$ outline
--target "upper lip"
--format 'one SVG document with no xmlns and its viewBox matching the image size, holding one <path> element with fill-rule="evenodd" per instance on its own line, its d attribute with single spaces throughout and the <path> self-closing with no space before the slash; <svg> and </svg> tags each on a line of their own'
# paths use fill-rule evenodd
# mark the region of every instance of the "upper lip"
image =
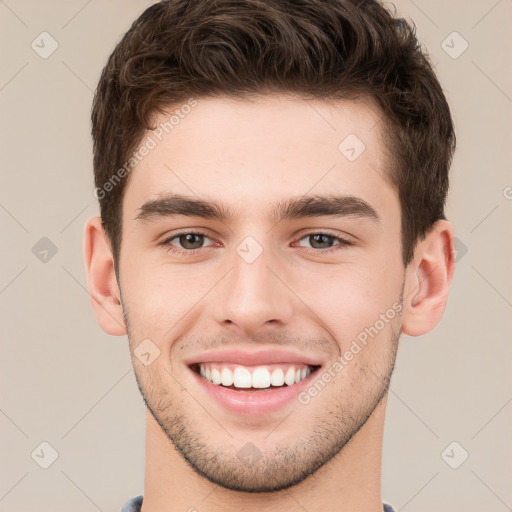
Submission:
<svg viewBox="0 0 512 512">
<path fill-rule="evenodd" d="M 185 364 L 190 365 L 199 363 L 214 362 L 223 362 L 248 366 L 281 363 L 298 363 L 313 366 L 321 366 L 322 363 L 315 357 L 297 353 L 292 351 L 280 349 L 262 349 L 256 350 L 252 349 L 230 348 L 201 353 L 194 357 L 186 358 Z"/>
</svg>

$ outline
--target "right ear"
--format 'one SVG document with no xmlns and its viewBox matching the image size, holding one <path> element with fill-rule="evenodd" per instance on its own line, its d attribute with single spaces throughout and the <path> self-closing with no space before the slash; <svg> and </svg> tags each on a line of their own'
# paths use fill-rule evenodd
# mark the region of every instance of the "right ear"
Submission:
<svg viewBox="0 0 512 512">
<path fill-rule="evenodd" d="M 114 261 L 112 251 L 100 217 L 92 217 L 86 222 L 84 232 L 84 257 L 87 274 L 89 293 L 97 321 L 104 332 L 111 335 L 121 336 L 127 334 L 120 298 L 120 292 L 115 273 Z"/>
</svg>

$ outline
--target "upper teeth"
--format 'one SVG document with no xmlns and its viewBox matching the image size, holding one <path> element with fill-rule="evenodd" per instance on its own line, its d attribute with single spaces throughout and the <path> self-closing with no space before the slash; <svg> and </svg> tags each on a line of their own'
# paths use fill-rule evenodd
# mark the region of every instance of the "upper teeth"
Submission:
<svg viewBox="0 0 512 512">
<path fill-rule="evenodd" d="M 300 381 L 308 376 L 311 372 L 311 368 L 306 365 L 277 365 L 250 367 L 238 365 L 234 366 L 220 363 L 200 363 L 200 375 L 212 383 L 217 385 L 230 386 L 232 385 L 237 388 L 268 388 L 271 386 L 283 386 L 285 383 L 290 386 Z"/>
</svg>

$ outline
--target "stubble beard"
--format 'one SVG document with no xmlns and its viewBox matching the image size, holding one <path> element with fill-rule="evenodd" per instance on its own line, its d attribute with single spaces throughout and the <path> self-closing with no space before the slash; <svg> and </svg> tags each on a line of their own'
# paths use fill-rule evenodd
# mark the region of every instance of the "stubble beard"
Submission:
<svg viewBox="0 0 512 512">
<path fill-rule="evenodd" d="M 386 342 L 388 347 L 385 360 L 376 371 L 367 365 L 360 364 L 355 383 L 359 383 L 359 391 L 339 389 L 337 399 L 323 407 L 313 422 L 315 427 L 304 435 L 286 445 L 275 445 L 273 449 L 259 450 L 258 445 L 259 433 L 245 443 L 255 452 L 250 464 L 240 453 L 247 454 L 247 449 L 243 452 L 232 447 L 227 448 L 221 444 L 214 446 L 209 443 L 201 426 L 207 428 L 207 420 L 199 422 L 189 414 L 169 385 L 175 381 L 170 377 L 164 381 L 159 373 L 150 373 L 148 369 L 136 370 L 140 366 L 133 361 L 137 384 L 146 406 L 174 448 L 195 472 L 209 481 L 230 490 L 249 493 L 270 493 L 288 489 L 302 482 L 340 453 L 353 437 L 365 424 L 387 393 L 394 368 L 402 324 L 398 321 L 392 327 L 390 339 L 375 341 L 379 343 Z M 308 408 L 297 403 L 293 421 L 300 427 L 300 414 L 308 414 Z M 132 343 L 135 339 L 130 326 L 129 317 L 123 304 L 123 311 L 133 357 Z M 226 432 L 226 442 L 233 441 Z M 188 399 L 193 401 L 194 397 L 188 394 Z M 321 394 L 314 400 L 321 400 Z M 175 389 L 181 386 L 176 382 Z M 212 425 L 217 426 L 212 418 Z"/>
</svg>

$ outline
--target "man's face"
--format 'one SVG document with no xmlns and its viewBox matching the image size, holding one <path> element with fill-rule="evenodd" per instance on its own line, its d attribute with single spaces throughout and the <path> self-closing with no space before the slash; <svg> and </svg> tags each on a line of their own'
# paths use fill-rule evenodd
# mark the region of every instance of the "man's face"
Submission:
<svg viewBox="0 0 512 512">
<path fill-rule="evenodd" d="M 401 323 L 399 311 L 404 275 L 400 239 L 400 204 L 395 190 L 387 182 L 378 112 L 366 104 L 342 100 L 333 107 L 323 103 L 266 96 L 253 103 L 223 99 L 202 99 L 161 141 L 149 133 L 158 143 L 132 172 L 123 200 L 123 226 L 119 284 L 137 381 L 148 408 L 171 442 L 196 471 L 211 481 L 231 489 L 262 492 L 283 489 L 304 480 L 341 450 L 367 420 L 386 393 L 395 358 Z M 150 207 L 151 202 L 171 194 L 221 205 L 227 215 L 221 218 L 204 208 L 187 213 L 192 205 L 182 200 Z M 202 378 L 200 361 L 210 377 L 229 384 L 233 370 L 239 385 L 249 374 L 249 385 L 268 385 L 268 377 L 277 385 L 270 388 L 231 388 Z M 134 353 L 142 341 L 151 354 L 152 364 L 146 365 Z M 313 370 L 302 382 L 281 385 L 281 371 L 290 378 L 300 369 L 299 378 Z M 344 198 L 330 209 L 319 207 L 328 196 Z M 308 391 L 330 371 L 331 380 Z M 354 356 L 336 365 L 348 350 Z M 168 121 L 168 115 L 157 118 L 156 123 Z M 172 216 L 168 206 L 181 208 Z M 299 199 L 297 208 L 284 208 Z M 320 203 L 303 201 L 314 196 Z"/>
</svg>

